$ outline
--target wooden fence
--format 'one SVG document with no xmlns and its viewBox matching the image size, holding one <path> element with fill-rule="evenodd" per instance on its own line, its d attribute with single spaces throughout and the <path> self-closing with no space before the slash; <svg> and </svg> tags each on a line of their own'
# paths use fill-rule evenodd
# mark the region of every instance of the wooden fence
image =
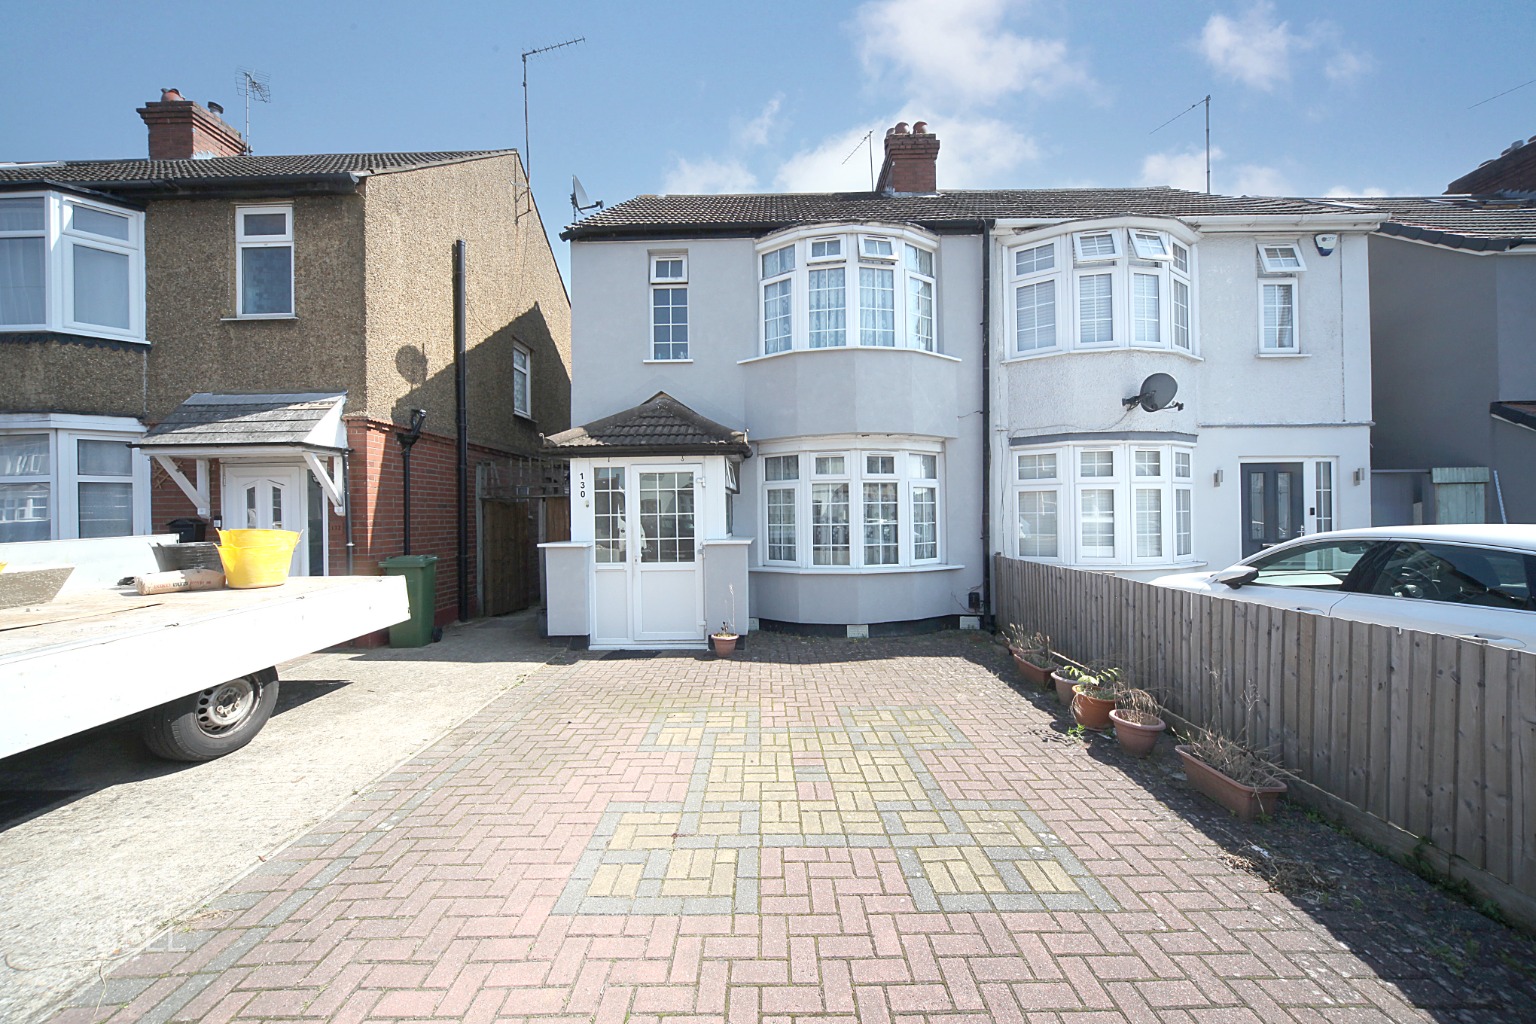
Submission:
<svg viewBox="0 0 1536 1024">
<path fill-rule="evenodd" d="M 1536 924 L 1536 655 L 1435 635 L 1337 619 L 1163 588 L 1097 573 L 997 557 L 995 561 L 996 620 L 1051 635 L 1055 649 L 1081 662 L 1101 661 L 1122 666 L 1131 684 L 1153 691 L 1177 717 L 1274 753 L 1303 779 L 1299 796 L 1316 800 L 1357 831 L 1402 855 L 1420 857 L 1442 872 L 1464 879 L 1520 922 Z"/>
</svg>

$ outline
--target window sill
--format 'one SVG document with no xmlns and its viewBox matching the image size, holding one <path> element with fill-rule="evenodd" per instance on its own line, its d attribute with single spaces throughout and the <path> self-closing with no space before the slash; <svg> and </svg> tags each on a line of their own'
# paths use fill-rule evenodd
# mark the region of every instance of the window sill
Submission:
<svg viewBox="0 0 1536 1024">
<path fill-rule="evenodd" d="M 1312 358 L 1312 353 L 1275 351 L 1271 352 L 1267 351 L 1261 351 L 1256 353 L 1256 357 L 1262 359 L 1291 359 Z"/>
<path fill-rule="evenodd" d="M 957 363 L 963 362 L 961 358 L 940 352 L 933 352 L 907 347 L 883 346 L 844 345 L 821 348 L 793 348 L 785 351 L 751 357 L 747 359 L 738 360 L 738 365 L 744 365 L 799 355 L 817 355 L 825 353 L 854 352 L 870 352 L 905 353 Z"/>
<path fill-rule="evenodd" d="M 0 339 L 11 338 L 25 342 L 56 339 L 67 341 L 75 340 L 91 342 L 102 341 L 148 347 L 151 343 L 145 337 L 131 337 L 87 330 L 72 326 L 63 328 L 21 326 L 0 326 Z"/>
<path fill-rule="evenodd" d="M 885 566 L 858 568 L 839 566 L 823 566 L 813 567 L 766 565 L 751 566 L 748 571 L 765 573 L 801 575 L 857 576 L 948 571 L 962 570 L 966 566 L 946 563 L 922 563 L 924 564 L 901 566 Z"/>
<path fill-rule="evenodd" d="M 1136 346 L 1093 346 L 1095 347 L 1059 348 L 1024 354 L 1016 354 L 1005 356 L 1001 361 L 1003 365 L 1033 361 L 1054 357 L 1089 354 L 1118 353 L 1142 353 L 1174 356 L 1192 362 L 1204 362 L 1202 356 L 1179 349 L 1171 348 Z"/>
<path fill-rule="evenodd" d="M 298 320 L 297 314 L 284 314 L 279 315 L 239 316 L 222 317 L 219 321 L 224 323 L 239 322 L 285 321 Z"/>
<path fill-rule="evenodd" d="M 690 364 L 694 361 L 689 357 L 688 359 L 645 359 L 641 361 L 645 365 L 667 365 Z"/>
</svg>

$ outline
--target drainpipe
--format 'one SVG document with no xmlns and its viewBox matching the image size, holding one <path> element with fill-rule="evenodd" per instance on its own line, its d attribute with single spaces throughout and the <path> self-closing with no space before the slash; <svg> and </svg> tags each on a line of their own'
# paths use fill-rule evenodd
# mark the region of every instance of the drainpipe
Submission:
<svg viewBox="0 0 1536 1024">
<path fill-rule="evenodd" d="M 991 233 L 996 221 L 984 219 L 978 222 L 981 229 L 982 280 L 981 297 L 982 305 L 981 328 L 982 401 L 981 406 L 982 430 L 982 508 L 981 531 L 983 549 L 982 626 L 987 629 L 994 628 L 992 609 L 992 567 L 991 478 L 992 468 L 991 435 L 991 366 L 990 361 L 991 281 Z"/>
<path fill-rule="evenodd" d="M 353 501 L 350 470 L 350 447 L 342 452 L 343 489 L 345 504 L 345 513 L 344 517 L 346 572 L 348 576 L 354 575 L 354 556 L 355 546 L 353 530 Z"/>
<path fill-rule="evenodd" d="M 411 449 L 418 440 L 427 414 L 425 409 L 414 409 L 411 414 L 410 424 L 406 430 L 395 433 L 402 450 L 403 478 L 403 554 L 407 555 L 411 554 L 411 484 L 410 461 Z"/>
<path fill-rule="evenodd" d="M 466 261 L 467 241 L 460 239 L 455 242 L 453 259 L 454 323 L 457 453 L 457 597 L 459 622 L 468 621 L 470 617 L 468 586 L 468 538 L 469 534 L 468 511 L 468 468 L 469 462 L 467 428 L 466 331 Z"/>
</svg>

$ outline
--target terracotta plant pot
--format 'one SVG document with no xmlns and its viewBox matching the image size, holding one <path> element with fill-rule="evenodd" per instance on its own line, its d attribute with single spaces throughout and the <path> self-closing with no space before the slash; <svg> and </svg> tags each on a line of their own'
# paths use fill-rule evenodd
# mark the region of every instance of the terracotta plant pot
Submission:
<svg viewBox="0 0 1536 1024">
<path fill-rule="evenodd" d="M 712 634 L 709 638 L 711 648 L 715 655 L 722 658 L 731 656 L 735 652 L 739 637 L 735 634 Z"/>
<path fill-rule="evenodd" d="M 1190 786 L 1220 804 L 1244 822 L 1251 822 L 1260 814 L 1267 816 L 1273 815 L 1279 796 L 1288 791 L 1285 783 L 1261 787 L 1245 786 L 1190 754 L 1188 746 L 1180 744 L 1175 748 L 1183 763 Z"/>
<path fill-rule="evenodd" d="M 1051 671 L 1050 678 L 1054 684 L 1059 701 L 1063 704 L 1071 704 L 1073 697 L 1073 689 L 1075 685 L 1075 681 L 1057 671 Z"/>
<path fill-rule="evenodd" d="M 1028 660 L 1027 655 L 1034 653 L 1044 653 L 1039 651 L 1026 651 L 1014 648 L 1010 648 L 1013 659 L 1020 673 L 1026 681 L 1032 685 L 1043 688 L 1049 686 L 1051 681 L 1051 669 L 1036 665 Z"/>
<path fill-rule="evenodd" d="M 1117 739 L 1126 752 L 1137 757 L 1144 757 L 1152 751 L 1160 734 L 1166 729 L 1166 724 L 1161 718 L 1156 718 L 1149 724 L 1132 720 L 1128 713 L 1116 708 L 1110 712 L 1109 716 L 1114 726 Z"/>
<path fill-rule="evenodd" d="M 1072 710 L 1076 723 L 1086 729 L 1097 731 L 1107 730 L 1110 725 L 1110 713 L 1115 707 L 1115 701 L 1096 698 L 1085 693 L 1080 686 L 1073 686 Z"/>
</svg>

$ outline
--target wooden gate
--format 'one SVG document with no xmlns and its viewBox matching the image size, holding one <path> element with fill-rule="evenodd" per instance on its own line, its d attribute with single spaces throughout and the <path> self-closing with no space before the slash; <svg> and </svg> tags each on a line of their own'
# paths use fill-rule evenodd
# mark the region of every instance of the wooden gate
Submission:
<svg viewBox="0 0 1536 1024">
<path fill-rule="evenodd" d="M 523 610 L 539 600 L 540 589 L 538 565 L 538 502 L 534 500 L 507 500 L 485 499 L 482 503 L 482 521 L 484 552 L 484 615 L 502 615 Z"/>
</svg>

